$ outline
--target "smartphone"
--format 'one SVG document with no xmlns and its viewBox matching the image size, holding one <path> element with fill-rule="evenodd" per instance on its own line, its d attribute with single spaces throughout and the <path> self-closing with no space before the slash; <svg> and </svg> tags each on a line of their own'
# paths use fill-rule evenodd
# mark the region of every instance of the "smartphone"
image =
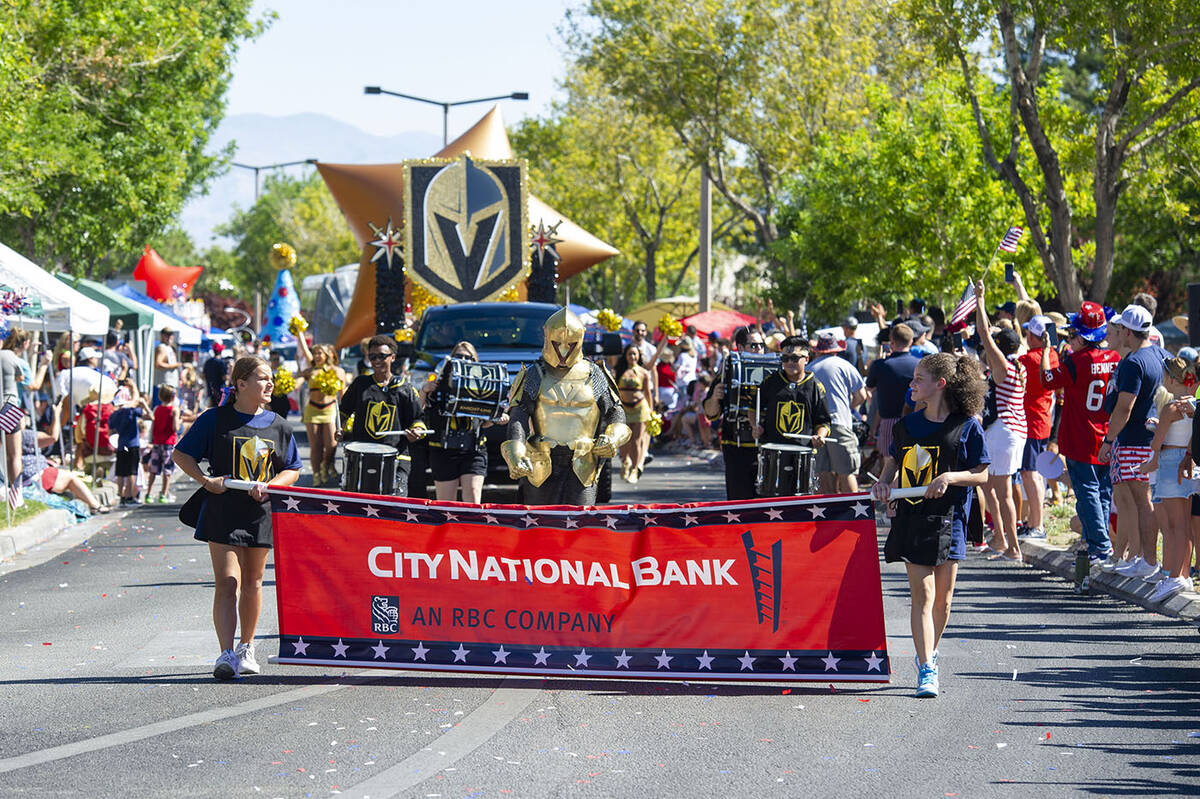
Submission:
<svg viewBox="0 0 1200 799">
<path fill-rule="evenodd" d="M 1048 327 L 1047 331 L 1051 348 L 1058 350 L 1059 345 L 1059 336 L 1057 326 L 1051 325 L 1053 326 Z"/>
<path fill-rule="evenodd" d="M 1004 282 L 1011 284 L 1015 283 L 1015 264 L 1011 262 L 1010 262 L 1004 264 L 1005 272 Z"/>
</svg>

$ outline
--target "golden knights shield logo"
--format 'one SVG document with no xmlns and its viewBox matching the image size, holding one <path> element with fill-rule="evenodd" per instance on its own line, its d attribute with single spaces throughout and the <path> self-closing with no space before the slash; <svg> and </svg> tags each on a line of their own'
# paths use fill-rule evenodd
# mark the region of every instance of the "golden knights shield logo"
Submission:
<svg viewBox="0 0 1200 799">
<path fill-rule="evenodd" d="M 234 436 L 233 478 L 242 480 L 262 482 L 272 479 L 274 475 L 272 464 L 275 442 L 255 436 L 249 437 Z"/>
<path fill-rule="evenodd" d="M 396 406 L 383 401 L 372 401 L 368 403 L 365 424 L 365 431 L 373 437 L 378 437 L 383 433 L 390 432 L 396 415 Z"/>
<path fill-rule="evenodd" d="M 938 464 L 939 446 L 925 447 L 917 443 L 903 451 L 899 479 L 899 487 L 906 488 L 928 486 L 938 473 Z M 919 502 L 920 498 L 905 500 L 911 503 Z"/>
<path fill-rule="evenodd" d="M 409 223 L 405 226 L 408 274 L 427 289 L 456 302 L 491 300 L 528 275 L 529 269 L 525 240 L 526 222 L 525 165 L 518 161 L 479 161 L 464 155 L 458 159 L 438 159 L 405 162 L 405 205 Z"/>
<path fill-rule="evenodd" d="M 776 407 L 776 426 L 779 432 L 785 434 L 799 434 L 804 427 L 805 419 L 805 405 L 789 400 L 778 403 Z"/>
</svg>

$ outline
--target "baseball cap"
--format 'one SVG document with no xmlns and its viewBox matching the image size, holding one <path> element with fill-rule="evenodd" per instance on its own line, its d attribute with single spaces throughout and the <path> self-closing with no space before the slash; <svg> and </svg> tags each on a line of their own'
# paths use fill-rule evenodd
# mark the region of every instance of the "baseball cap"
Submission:
<svg viewBox="0 0 1200 799">
<path fill-rule="evenodd" d="M 995 312 L 1004 312 L 1010 314 L 1015 314 L 1016 308 L 1016 303 L 1011 300 L 995 307 Z"/>
<path fill-rule="evenodd" d="M 1111 319 L 1111 324 L 1121 326 L 1136 332 L 1142 332 L 1149 331 L 1153 322 L 1150 312 L 1142 306 L 1130 304 L 1121 313 Z"/>
<path fill-rule="evenodd" d="M 1021 340 L 1016 330 L 1007 328 L 1003 328 L 994 334 L 993 338 L 1001 352 L 1007 356 L 1015 353 L 1020 349 Z"/>
<path fill-rule="evenodd" d="M 1105 308 L 1099 304 L 1091 301 L 1086 301 L 1082 303 L 1079 313 L 1067 314 L 1068 326 L 1084 340 L 1092 342 L 1099 342 L 1105 340 L 1107 333 L 1107 319 Z"/>
<path fill-rule="evenodd" d="M 224 344 L 219 341 L 215 341 L 212 345 L 212 352 L 217 355 L 220 355 L 224 349 Z"/>
<path fill-rule="evenodd" d="M 1037 338 L 1040 338 L 1054 325 L 1054 321 L 1049 317 L 1045 315 L 1035 315 L 1028 321 L 1021 326 Z"/>
<path fill-rule="evenodd" d="M 84 347 L 79 350 L 78 355 L 79 360 L 87 360 L 99 358 L 100 354 L 97 350 L 91 347 Z"/>
<path fill-rule="evenodd" d="M 903 321 L 914 333 L 914 337 L 918 337 L 929 333 L 931 329 L 928 325 L 927 327 L 918 317 L 911 317 Z"/>
</svg>

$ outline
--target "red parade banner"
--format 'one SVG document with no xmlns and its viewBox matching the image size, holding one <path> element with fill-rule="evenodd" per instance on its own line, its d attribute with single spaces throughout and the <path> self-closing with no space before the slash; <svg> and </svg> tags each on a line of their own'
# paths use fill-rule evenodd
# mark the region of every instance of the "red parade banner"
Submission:
<svg viewBox="0 0 1200 799">
<path fill-rule="evenodd" d="M 889 678 L 874 511 L 868 494 L 689 504 L 579 508 L 442 503 L 311 489 L 271 490 L 281 663 L 497 673 L 676 679 L 857 681 L 886 682 Z"/>
</svg>

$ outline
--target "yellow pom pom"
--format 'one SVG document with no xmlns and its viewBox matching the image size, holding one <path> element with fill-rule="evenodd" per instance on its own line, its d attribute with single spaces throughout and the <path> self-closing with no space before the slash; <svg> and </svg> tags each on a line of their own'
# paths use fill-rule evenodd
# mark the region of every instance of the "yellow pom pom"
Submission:
<svg viewBox="0 0 1200 799">
<path fill-rule="evenodd" d="M 429 290 L 420 284 L 414 281 L 411 286 L 411 302 L 413 315 L 419 318 L 427 306 L 446 304 L 448 302 L 443 297 Z"/>
<path fill-rule="evenodd" d="M 604 308 L 597 313 L 597 320 L 604 329 L 611 332 L 618 330 L 621 324 L 622 320 L 621 316 L 617 314 L 610 308 Z"/>
<path fill-rule="evenodd" d="M 339 377 L 336 369 L 332 367 L 326 367 L 312 373 L 309 379 L 309 383 L 312 388 L 328 396 L 336 395 L 342 389 L 344 384 Z"/>
<path fill-rule="evenodd" d="M 394 339 L 399 342 L 405 342 L 412 341 L 414 333 L 411 328 L 399 328 L 393 331 L 393 335 Z"/>
<path fill-rule="evenodd" d="M 663 334 L 669 338 L 674 338 L 680 336 L 683 331 L 683 325 L 669 314 L 663 314 L 658 323 L 658 328 Z"/>
<path fill-rule="evenodd" d="M 657 412 L 652 412 L 651 417 L 646 423 L 647 432 L 652 436 L 658 436 L 662 431 L 663 420 L 661 415 Z"/>
<path fill-rule="evenodd" d="M 278 242 L 272 245 L 269 260 L 273 268 L 277 270 L 289 269 L 295 266 L 297 259 L 297 255 L 295 250 L 290 244 Z"/>
<path fill-rule="evenodd" d="M 274 374 L 273 396 L 280 396 L 288 394 L 296 388 L 296 382 L 292 374 L 285 368 L 281 366 Z"/>
<path fill-rule="evenodd" d="M 302 333 L 308 329 L 308 324 L 305 318 L 300 315 L 296 315 L 289 321 L 288 330 L 293 336 L 300 337 Z"/>
</svg>

